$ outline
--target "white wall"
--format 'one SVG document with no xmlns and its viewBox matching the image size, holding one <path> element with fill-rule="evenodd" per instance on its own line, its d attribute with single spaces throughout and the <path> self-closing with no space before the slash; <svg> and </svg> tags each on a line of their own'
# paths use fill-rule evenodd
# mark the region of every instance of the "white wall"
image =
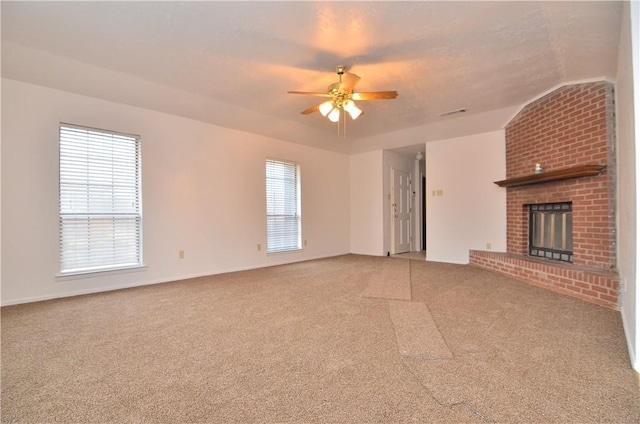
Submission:
<svg viewBox="0 0 640 424">
<path fill-rule="evenodd" d="M 620 276 L 622 283 L 620 293 L 621 312 L 631 360 L 635 369 L 640 372 L 640 339 L 638 323 L 640 313 L 637 263 L 640 258 L 638 221 L 640 213 L 638 206 L 640 183 L 640 174 L 637 167 L 640 159 L 640 152 L 638 140 L 638 130 L 640 126 L 640 110 L 634 108 L 634 96 L 636 105 L 640 105 L 640 68 L 638 64 L 638 26 L 638 3 L 634 2 L 634 20 L 631 20 L 630 3 L 625 3 L 621 30 L 616 91 L 618 185 L 618 263 Z M 635 32 L 632 38 L 632 27 Z"/>
<path fill-rule="evenodd" d="M 166 114 L 5 79 L 2 83 L 2 305 L 166 281 L 348 253 L 350 249 L 350 207 L 349 182 L 349 156 L 215 126 Z M 59 121 L 141 135 L 142 150 L 144 263 L 149 267 L 142 271 L 73 279 L 55 279 L 58 272 L 57 155 Z M 264 252 L 266 243 L 264 177 L 264 161 L 268 156 L 299 162 L 301 167 L 303 236 L 309 243 L 301 252 L 266 256 Z M 178 259 L 178 250 L 185 250 L 185 259 Z"/>
<path fill-rule="evenodd" d="M 427 260 L 457 263 L 468 263 L 468 251 L 472 249 L 485 250 L 488 242 L 494 251 L 506 251 L 506 191 L 492 183 L 505 178 L 505 150 L 504 130 L 471 136 L 437 141 L 426 143 L 425 167 L 426 177 L 426 206 Z M 415 164 L 413 159 L 392 152 L 378 151 L 352 155 L 350 159 L 351 203 L 351 253 L 383 256 L 390 250 L 390 206 L 389 197 L 390 171 L 393 167 L 413 173 Z M 443 190 L 444 196 L 432 198 L 431 191 L 437 189 Z M 388 139 L 397 139 L 394 135 Z"/>
<path fill-rule="evenodd" d="M 390 149 L 421 144 L 426 142 L 457 138 L 470 134 L 480 134 L 501 128 L 521 109 L 523 105 L 514 105 L 509 107 L 480 113 L 464 114 L 442 117 L 433 122 L 416 127 L 412 127 L 388 133 L 352 140 L 349 151 L 351 153 L 361 153 L 369 151 Z"/>
<path fill-rule="evenodd" d="M 468 250 L 487 250 L 487 243 L 491 243 L 491 251 L 506 251 L 506 191 L 492 182 L 505 179 L 505 145 L 504 130 L 426 143 L 426 218 L 427 260 L 456 263 L 468 263 Z M 434 196 L 433 191 L 442 190 L 442 196 Z"/>
<path fill-rule="evenodd" d="M 350 156 L 351 225 L 351 253 L 380 256 L 383 254 L 383 168 L 382 150 Z"/>
</svg>

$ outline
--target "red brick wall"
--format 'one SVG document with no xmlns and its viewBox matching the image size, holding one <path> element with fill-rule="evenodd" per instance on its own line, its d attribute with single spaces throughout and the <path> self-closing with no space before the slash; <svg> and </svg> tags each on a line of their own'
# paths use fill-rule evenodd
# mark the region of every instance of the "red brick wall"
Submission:
<svg viewBox="0 0 640 424">
<path fill-rule="evenodd" d="M 570 264 L 554 263 L 548 260 L 532 258 L 526 256 L 503 253 L 471 250 L 470 255 L 470 263 L 476 266 L 507 275 L 527 283 L 602 306 L 618 310 L 618 300 L 619 278 L 618 273 L 603 271 L 592 268 L 575 266 Z"/>
<path fill-rule="evenodd" d="M 615 167 L 613 145 L 613 87 L 604 81 L 563 87 L 526 106 L 506 127 L 506 177 L 511 178 L 533 174 L 536 163 L 541 163 L 545 172 L 579 165 L 592 164 L 608 165 L 605 171 L 597 176 L 511 188 L 507 188 L 507 252 L 517 254 L 527 254 L 528 244 L 528 215 L 526 205 L 536 203 L 573 202 L 573 224 L 574 264 L 611 270 L 616 268 L 615 241 Z"/>
<path fill-rule="evenodd" d="M 533 174 L 537 163 L 541 164 L 545 172 L 586 164 L 607 165 L 601 175 L 517 187 L 507 188 L 507 253 L 470 251 L 470 263 L 488 269 L 505 274 L 529 283 L 617 310 L 619 276 L 617 272 L 615 210 L 615 156 L 614 99 L 613 86 L 605 81 L 562 87 L 526 106 L 506 127 L 506 178 L 510 179 Z M 553 202 L 573 202 L 573 264 L 528 257 L 528 204 Z"/>
</svg>

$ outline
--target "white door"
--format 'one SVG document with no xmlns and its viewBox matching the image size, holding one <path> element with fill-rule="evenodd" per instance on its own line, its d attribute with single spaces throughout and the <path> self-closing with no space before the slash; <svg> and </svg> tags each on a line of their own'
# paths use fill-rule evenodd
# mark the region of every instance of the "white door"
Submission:
<svg viewBox="0 0 640 424">
<path fill-rule="evenodd" d="M 392 225 L 392 245 L 394 254 L 409 252 L 411 243 L 411 208 L 412 198 L 411 177 L 409 172 L 392 169 L 391 181 L 392 201 L 391 207 Z"/>
</svg>

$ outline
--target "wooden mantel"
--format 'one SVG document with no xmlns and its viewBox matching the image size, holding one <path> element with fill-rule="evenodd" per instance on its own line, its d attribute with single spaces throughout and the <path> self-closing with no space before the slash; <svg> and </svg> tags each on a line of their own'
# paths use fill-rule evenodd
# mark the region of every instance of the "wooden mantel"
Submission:
<svg viewBox="0 0 640 424">
<path fill-rule="evenodd" d="M 606 167 L 606 165 L 582 165 L 546 172 L 545 172 L 493 182 L 501 187 L 516 187 L 535 184 L 557 181 L 561 180 L 599 175 Z"/>
</svg>

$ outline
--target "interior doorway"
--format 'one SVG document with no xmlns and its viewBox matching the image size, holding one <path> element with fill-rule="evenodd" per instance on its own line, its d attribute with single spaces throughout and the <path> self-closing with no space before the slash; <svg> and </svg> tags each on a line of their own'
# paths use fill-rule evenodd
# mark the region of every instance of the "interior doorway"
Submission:
<svg viewBox="0 0 640 424">
<path fill-rule="evenodd" d="M 421 253 L 425 256 L 426 238 L 426 210 L 425 181 L 426 171 L 425 144 L 417 144 L 386 150 L 383 155 L 383 172 L 384 186 L 383 193 L 384 217 L 383 244 L 386 255 L 396 255 L 404 252 Z"/>
<path fill-rule="evenodd" d="M 410 172 L 392 169 L 391 178 L 391 196 L 392 200 L 391 207 L 392 226 L 391 230 L 392 248 L 392 254 L 409 252 L 411 248 L 411 222 L 412 184 Z"/>
</svg>

